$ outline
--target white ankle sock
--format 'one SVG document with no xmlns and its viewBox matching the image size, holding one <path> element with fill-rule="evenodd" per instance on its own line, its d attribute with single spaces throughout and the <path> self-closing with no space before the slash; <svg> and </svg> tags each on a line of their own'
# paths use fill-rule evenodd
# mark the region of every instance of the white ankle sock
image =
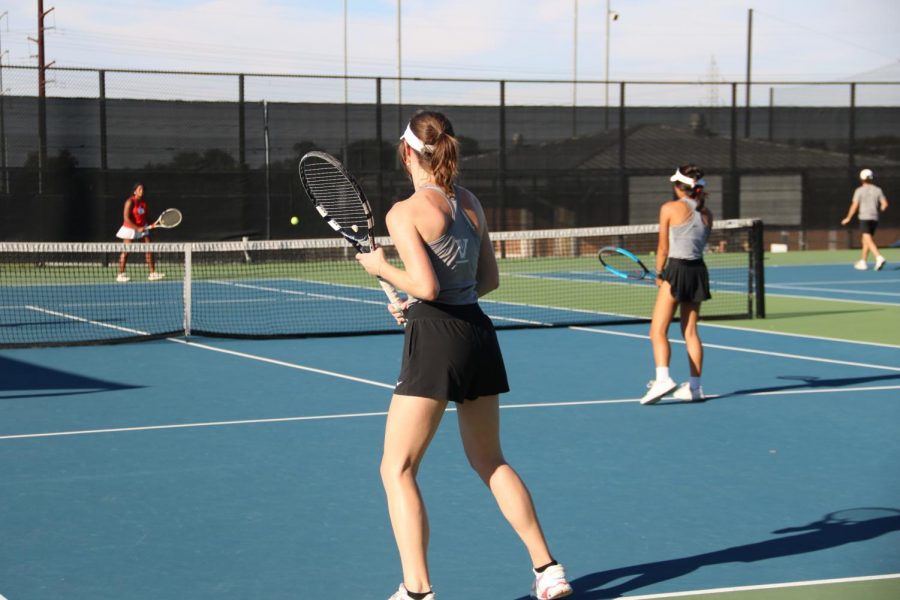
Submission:
<svg viewBox="0 0 900 600">
<path fill-rule="evenodd" d="M 666 380 L 670 378 L 669 369 L 668 365 L 663 367 L 656 367 L 656 381 L 661 381 Z"/>
</svg>

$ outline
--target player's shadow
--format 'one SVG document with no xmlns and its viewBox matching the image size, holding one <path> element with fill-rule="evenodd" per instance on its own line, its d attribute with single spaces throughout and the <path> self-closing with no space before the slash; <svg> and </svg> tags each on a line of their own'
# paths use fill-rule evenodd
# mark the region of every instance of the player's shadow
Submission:
<svg viewBox="0 0 900 600">
<path fill-rule="evenodd" d="M 802 383 L 769 386 L 756 388 L 747 388 L 729 392 L 710 398 L 709 401 L 719 400 L 731 397 L 763 393 L 807 389 L 840 387 L 889 381 L 900 380 L 900 373 L 872 376 L 823 379 L 819 377 L 809 376 L 792 376 L 788 375 L 776 377 L 777 379 L 798 381 Z"/>
<path fill-rule="evenodd" d="M 805 525 L 781 529 L 771 532 L 778 535 L 797 534 L 685 557 L 633 565 L 601 571 L 579 577 L 571 581 L 575 594 L 571 597 L 588 600 L 616 598 L 629 592 L 681 577 L 707 566 L 731 563 L 748 563 L 814 552 L 872 539 L 900 530 L 900 510 L 889 508 L 864 508 L 832 513 L 815 522 Z M 860 520 L 846 520 L 833 517 L 845 513 L 867 515 Z"/>
<path fill-rule="evenodd" d="M 75 374 L 0 356 L 0 400 L 75 395 L 117 390 L 134 389 L 140 386 L 120 384 Z"/>
</svg>

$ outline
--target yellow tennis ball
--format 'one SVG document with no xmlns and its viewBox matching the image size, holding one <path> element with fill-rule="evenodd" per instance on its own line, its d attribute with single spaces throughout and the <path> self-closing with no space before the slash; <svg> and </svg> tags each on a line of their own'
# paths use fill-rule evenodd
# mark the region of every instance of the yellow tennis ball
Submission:
<svg viewBox="0 0 900 600">
<path fill-rule="evenodd" d="M 299 219 L 297 216 L 293 216 L 290 220 L 291 225 L 296 225 L 299 223 Z"/>
<path fill-rule="evenodd" d="M 351 226 L 351 228 L 354 233 L 359 231 L 359 227 L 355 224 Z"/>
</svg>

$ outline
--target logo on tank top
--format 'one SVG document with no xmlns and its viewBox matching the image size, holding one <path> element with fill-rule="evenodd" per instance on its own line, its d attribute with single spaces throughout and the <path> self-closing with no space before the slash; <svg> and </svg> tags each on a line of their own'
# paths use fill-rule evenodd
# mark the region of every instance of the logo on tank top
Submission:
<svg viewBox="0 0 900 600">
<path fill-rule="evenodd" d="M 467 254 L 467 250 L 469 239 L 465 238 L 456 238 L 457 245 L 459 249 L 459 258 L 457 261 L 458 264 L 463 264 L 468 262 Z"/>
</svg>

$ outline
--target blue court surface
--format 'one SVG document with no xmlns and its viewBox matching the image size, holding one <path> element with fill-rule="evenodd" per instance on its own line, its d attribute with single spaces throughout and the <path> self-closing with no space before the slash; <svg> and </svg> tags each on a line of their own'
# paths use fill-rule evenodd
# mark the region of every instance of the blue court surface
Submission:
<svg viewBox="0 0 900 600">
<path fill-rule="evenodd" d="M 802 265 L 766 266 L 766 289 L 767 295 L 849 301 L 862 303 L 900 306 L 900 267 L 889 262 L 881 271 L 870 270 L 858 271 L 848 264 L 818 265 Z"/>
<path fill-rule="evenodd" d="M 398 586 L 401 576 L 378 472 L 385 413 L 400 361 L 401 335 L 268 341 L 167 340 L 125 345 L 0 351 L 0 480 L 4 484 L 0 511 L 0 593 L 9 600 L 291 598 L 384 599 Z M 704 325 L 706 403 L 637 404 L 653 372 L 647 325 L 500 331 L 513 391 L 502 398 L 505 454 L 530 488 L 555 556 L 566 565 L 578 598 L 644 597 L 667 593 L 848 578 L 870 579 L 900 572 L 900 346 L 851 343 Z M 531 579 L 527 554 L 467 464 L 449 411 L 423 465 L 419 480 L 431 517 L 431 567 L 438 598 L 516 599 L 526 597 Z M 679 381 L 688 375 L 684 350 L 673 325 L 673 373 Z"/>
</svg>

